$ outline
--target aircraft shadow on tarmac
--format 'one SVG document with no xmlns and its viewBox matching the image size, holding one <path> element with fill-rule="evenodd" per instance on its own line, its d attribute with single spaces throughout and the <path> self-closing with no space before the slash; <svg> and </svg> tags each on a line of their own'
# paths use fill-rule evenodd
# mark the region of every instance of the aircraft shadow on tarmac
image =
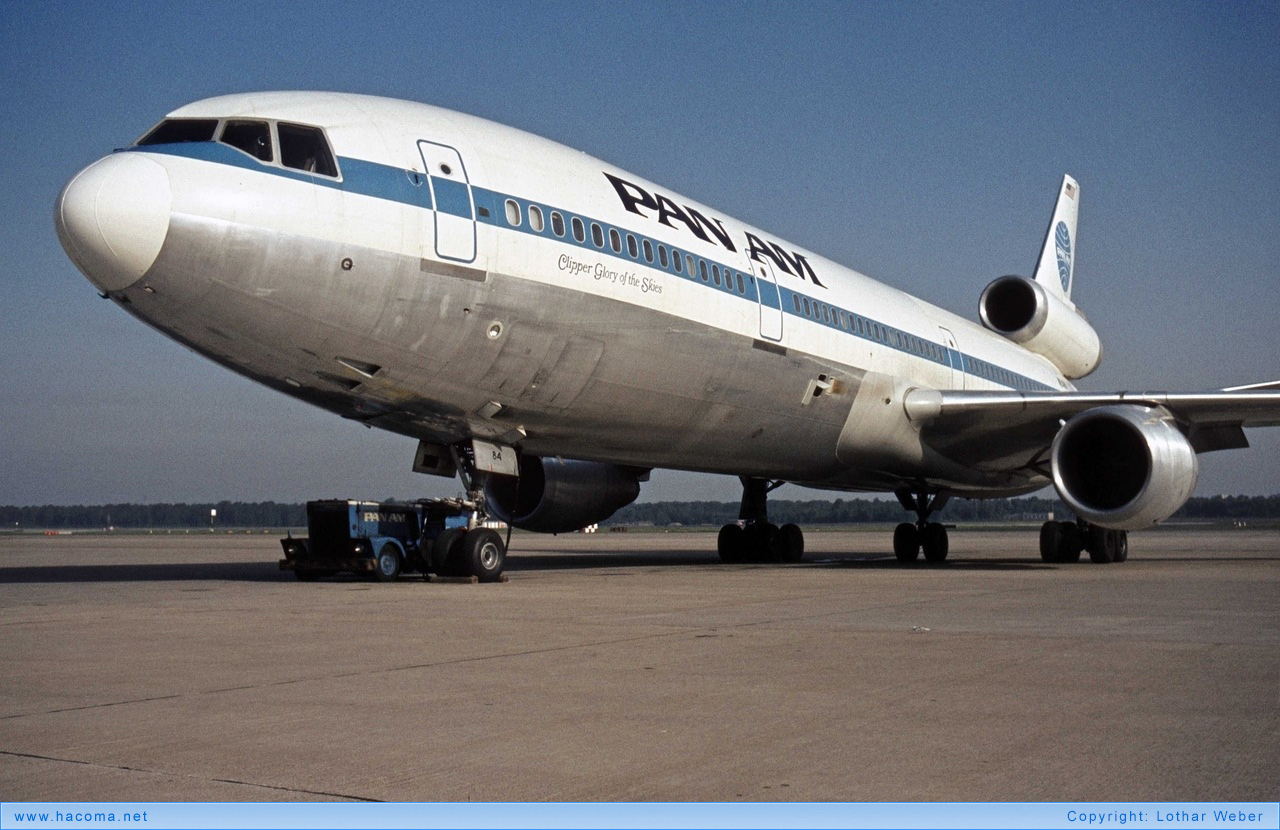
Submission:
<svg viewBox="0 0 1280 830">
<path fill-rule="evenodd" d="M 541 553 L 520 553 L 516 551 L 507 559 L 505 570 L 509 572 L 647 567 L 705 567 L 747 569 L 812 568 L 909 570 L 994 570 L 999 571 L 1051 569 L 1059 566 L 1047 564 L 1038 559 L 954 559 L 938 566 L 921 561 L 905 565 L 896 561 L 891 554 L 871 553 L 854 554 L 816 553 L 807 556 L 801 563 L 785 565 L 770 563 L 747 563 L 728 565 L 722 564 L 716 554 L 691 553 L 686 551 L 651 551 L 633 554 L 604 552 L 588 552 L 573 554 Z"/>
<path fill-rule="evenodd" d="M 685 551 L 630 553 L 607 552 L 566 554 L 533 552 L 522 554 L 517 552 L 508 558 L 505 570 L 510 573 L 564 570 L 599 570 L 641 568 L 731 568 L 739 570 L 763 570 L 776 568 L 920 571 L 1014 571 L 1053 569 L 1063 567 L 1087 567 L 1088 563 L 1067 566 L 1046 564 L 1036 559 L 956 559 L 937 566 L 923 562 L 905 565 L 884 554 L 844 554 L 816 553 L 801 563 L 786 565 L 766 563 L 722 564 L 714 554 L 692 553 Z M 27 566 L 0 568 L 0 584 L 47 583 L 98 583 L 211 581 L 266 582 L 293 581 L 293 575 L 279 570 L 275 561 L 245 561 L 241 562 Z M 328 577 L 325 581 L 365 581 L 365 577 L 349 573 Z M 418 574 L 405 574 L 401 580 L 420 579 Z"/>
<path fill-rule="evenodd" d="M 290 575 L 281 573 L 276 562 L 245 561 L 241 562 L 78 565 L 34 566 L 0 568 L 0 584 L 43 583 L 102 583 L 186 581 L 235 581 L 268 582 L 277 581 Z"/>
</svg>

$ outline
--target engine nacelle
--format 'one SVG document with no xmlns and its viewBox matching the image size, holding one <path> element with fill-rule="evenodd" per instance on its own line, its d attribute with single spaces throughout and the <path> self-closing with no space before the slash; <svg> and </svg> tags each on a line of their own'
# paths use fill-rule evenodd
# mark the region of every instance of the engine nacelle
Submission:
<svg viewBox="0 0 1280 830">
<path fill-rule="evenodd" d="M 1199 464 L 1194 450 L 1167 410 L 1134 405 L 1113 405 L 1086 410 L 1070 419 L 1061 429 L 1053 442 L 1051 460 L 1053 481 L 1060 497 L 1078 516 L 1094 524 L 1115 530 L 1138 530 L 1172 516 L 1188 499 L 1195 487 Z"/>
<path fill-rule="evenodd" d="M 1068 378 L 1074 379 L 1086 376 L 1096 369 L 1102 358 L 1101 342 L 1095 330 L 1076 309 L 1046 290 L 1036 281 L 1017 276 L 1005 276 L 995 280 L 984 289 L 980 299 L 980 317 L 985 327 L 1046 358 Z"/>
<path fill-rule="evenodd" d="M 522 456 L 519 463 L 519 477 L 490 476 L 485 488 L 486 500 L 491 511 L 499 518 L 521 529 L 547 533 L 569 532 L 602 521 L 636 499 L 640 490 L 639 481 L 646 471 L 605 463 Z"/>
</svg>

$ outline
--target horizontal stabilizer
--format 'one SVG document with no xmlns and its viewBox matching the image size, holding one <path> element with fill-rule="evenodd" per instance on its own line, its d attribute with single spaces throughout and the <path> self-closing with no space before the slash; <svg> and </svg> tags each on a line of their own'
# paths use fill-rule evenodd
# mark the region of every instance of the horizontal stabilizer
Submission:
<svg viewBox="0 0 1280 830">
<path fill-rule="evenodd" d="M 1280 381 L 1265 382 L 1246 385 L 1227 388 L 1222 390 L 1224 392 L 1258 391 L 1280 391 Z"/>
</svg>

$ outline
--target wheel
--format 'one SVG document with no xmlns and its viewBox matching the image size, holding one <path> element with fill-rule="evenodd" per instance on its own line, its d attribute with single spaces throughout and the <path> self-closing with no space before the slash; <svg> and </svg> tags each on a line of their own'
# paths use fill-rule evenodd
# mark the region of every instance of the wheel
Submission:
<svg viewBox="0 0 1280 830">
<path fill-rule="evenodd" d="M 893 538 L 893 545 L 895 556 L 899 562 L 907 563 L 915 561 L 920 551 L 920 535 L 916 526 L 912 523 L 904 522 L 896 526 Z"/>
<path fill-rule="evenodd" d="M 380 582 L 392 582 L 399 576 L 402 566 L 400 553 L 394 544 L 388 542 L 383 545 L 377 556 L 373 573 L 376 580 Z"/>
<path fill-rule="evenodd" d="M 946 561 L 949 549 L 948 533 L 945 526 L 939 523 L 927 523 L 920 536 L 920 540 L 926 562 L 939 563 Z"/>
<path fill-rule="evenodd" d="M 458 563 L 454 561 L 454 554 L 467 531 L 465 527 L 448 528 L 441 532 L 431 544 L 428 557 L 429 561 L 429 570 L 441 576 L 461 575 L 457 571 Z"/>
<path fill-rule="evenodd" d="M 1042 560 L 1047 563 L 1057 563 L 1063 561 L 1064 536 L 1062 523 L 1054 521 L 1046 521 L 1041 527 L 1039 539 L 1039 547 Z"/>
<path fill-rule="evenodd" d="M 477 528 L 466 532 L 456 554 L 462 563 L 464 575 L 475 576 L 482 582 L 490 582 L 497 581 L 501 574 L 505 558 L 505 545 L 497 532 L 487 528 Z"/>
<path fill-rule="evenodd" d="M 1062 546 L 1060 550 L 1060 561 L 1067 563 L 1078 563 L 1084 548 L 1084 541 L 1078 525 L 1074 522 L 1064 522 L 1059 523 L 1062 530 Z"/>
<path fill-rule="evenodd" d="M 1100 564 L 1110 563 L 1114 561 L 1115 547 L 1113 532 L 1101 527 L 1091 526 L 1085 536 L 1085 547 L 1089 554 L 1092 562 Z"/>
<path fill-rule="evenodd" d="M 789 523 L 781 526 L 771 541 L 771 547 L 775 560 L 785 563 L 796 563 L 802 560 L 804 552 L 804 543 L 803 532 L 797 525 Z"/>
<path fill-rule="evenodd" d="M 745 561 L 745 544 L 744 529 L 739 525 L 734 523 L 724 525 L 719 532 L 717 540 L 717 551 L 722 561 L 728 563 L 735 563 Z"/>
<path fill-rule="evenodd" d="M 769 562 L 773 556 L 772 541 L 778 534 L 778 526 L 765 522 L 756 522 L 743 529 L 743 548 L 744 556 L 743 561 L 754 562 Z"/>
<path fill-rule="evenodd" d="M 1113 560 L 1115 562 L 1124 562 L 1127 560 L 1128 550 L 1127 531 L 1114 531 L 1116 538 Z"/>
</svg>

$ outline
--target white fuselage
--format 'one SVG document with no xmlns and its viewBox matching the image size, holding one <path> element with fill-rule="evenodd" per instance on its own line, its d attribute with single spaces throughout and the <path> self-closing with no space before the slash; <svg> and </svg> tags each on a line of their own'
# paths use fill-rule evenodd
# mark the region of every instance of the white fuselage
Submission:
<svg viewBox="0 0 1280 830">
<path fill-rule="evenodd" d="M 217 142 L 144 145 L 107 157 L 67 186 L 60 227 L 76 225 L 73 209 L 93 214 L 113 255 L 124 246 L 110 236 L 113 189 L 141 181 L 128 198 L 131 226 L 153 228 L 112 265 L 83 240 L 71 255 L 96 284 L 135 315 L 222 364 L 281 391 L 382 428 L 446 444 L 476 437 L 508 443 L 538 455 L 748 475 L 841 489 L 892 489 L 912 483 L 976 494 L 1027 491 L 1046 483 L 1038 473 L 1008 474 L 935 454 L 914 438 L 901 401 L 912 388 L 1066 390 L 1073 388 L 1048 361 L 966 320 L 587 155 L 521 131 L 435 107 L 368 97 L 322 93 L 263 93 L 209 99 L 176 110 L 170 118 L 248 118 L 319 126 L 333 147 L 338 178 L 286 168 Z"/>
</svg>

